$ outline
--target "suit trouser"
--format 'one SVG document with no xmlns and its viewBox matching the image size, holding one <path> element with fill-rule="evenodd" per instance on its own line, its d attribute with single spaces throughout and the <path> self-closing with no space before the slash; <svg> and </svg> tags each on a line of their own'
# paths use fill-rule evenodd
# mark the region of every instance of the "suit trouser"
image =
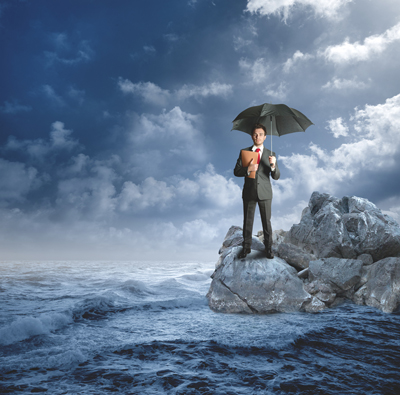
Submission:
<svg viewBox="0 0 400 395">
<path fill-rule="evenodd" d="M 243 199 L 244 218 L 243 225 L 243 236 L 244 240 L 243 245 L 244 248 L 251 248 L 252 240 L 252 233 L 253 229 L 254 217 L 256 206 L 258 204 L 260 212 L 264 236 L 264 244 L 267 250 L 272 247 L 272 238 L 271 215 L 271 207 L 272 199 L 262 200 L 257 199 L 253 200 Z"/>
</svg>

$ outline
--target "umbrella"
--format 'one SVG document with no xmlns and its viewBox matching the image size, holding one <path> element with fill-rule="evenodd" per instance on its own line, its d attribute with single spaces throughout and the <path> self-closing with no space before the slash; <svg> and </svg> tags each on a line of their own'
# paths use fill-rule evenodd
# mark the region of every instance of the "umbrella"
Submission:
<svg viewBox="0 0 400 395">
<path fill-rule="evenodd" d="M 272 104 L 266 103 L 261 105 L 250 107 L 245 110 L 238 115 L 233 122 L 232 130 L 237 130 L 242 131 L 251 135 L 254 124 L 259 123 L 264 125 L 267 130 L 267 135 L 271 135 L 271 153 L 272 151 L 272 135 L 280 136 L 286 134 L 297 132 L 304 132 L 309 126 L 313 124 L 306 116 L 299 111 L 282 104 Z"/>
</svg>

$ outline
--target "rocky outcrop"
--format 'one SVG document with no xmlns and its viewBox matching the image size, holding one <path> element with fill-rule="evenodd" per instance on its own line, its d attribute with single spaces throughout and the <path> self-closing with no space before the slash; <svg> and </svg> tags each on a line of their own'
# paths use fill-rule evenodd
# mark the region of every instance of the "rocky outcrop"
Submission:
<svg viewBox="0 0 400 395">
<path fill-rule="evenodd" d="M 368 200 L 356 197 L 345 197 L 339 199 L 330 195 L 314 192 L 307 207 L 303 211 L 300 223 L 294 226 L 287 232 L 280 230 L 275 232 L 273 250 L 277 256 L 273 259 L 265 259 L 264 246 L 259 237 L 252 237 L 252 252 L 243 260 L 237 259 L 243 240 L 241 227 L 231 227 L 224 240 L 208 294 L 210 308 L 215 311 L 229 313 L 263 313 L 300 311 L 317 312 L 329 307 L 333 307 L 345 300 L 351 300 L 358 304 L 366 305 L 378 308 L 385 312 L 394 312 L 400 304 L 400 226 L 393 220 L 384 214 Z"/>
<path fill-rule="evenodd" d="M 385 312 L 391 313 L 396 310 L 400 303 L 400 258 L 391 257 L 379 261 L 369 266 L 367 266 L 364 280 L 365 284 L 360 287 L 354 295 L 352 299 L 358 304 L 365 305 L 378 308 Z"/>
<path fill-rule="evenodd" d="M 253 251 L 243 260 L 238 259 L 237 256 L 242 247 L 233 247 L 218 266 L 212 276 L 213 280 L 207 295 L 211 309 L 218 312 L 231 313 L 271 313 L 275 312 L 316 311 L 325 308 L 325 305 L 317 300 L 307 292 L 304 289 L 302 280 L 298 278 L 296 270 L 279 257 L 270 260 L 265 257 L 265 253 L 257 250 Z"/>
<path fill-rule="evenodd" d="M 289 243 L 282 242 L 275 251 L 278 256 L 283 259 L 292 266 L 298 270 L 302 270 L 309 267 L 309 262 L 316 259 L 315 255 L 309 253 L 303 250 L 299 247 Z"/>
<path fill-rule="evenodd" d="M 308 206 L 303 211 L 300 223 L 292 227 L 285 237 L 284 242 L 297 246 L 306 252 L 313 254 L 318 258 L 335 257 L 339 258 L 356 259 L 359 255 L 368 254 L 372 256 L 374 262 L 387 257 L 400 257 L 400 227 L 396 222 L 382 212 L 372 203 L 365 199 L 357 197 L 345 197 L 339 199 L 328 194 L 321 194 L 315 191 L 311 197 Z"/>
<path fill-rule="evenodd" d="M 360 282 L 362 274 L 363 261 L 359 260 L 334 258 L 325 258 L 314 261 L 311 261 L 309 267 L 309 280 L 305 285 L 305 290 L 323 302 L 329 307 L 335 302 L 337 297 L 350 299 L 353 297 L 356 288 Z"/>
</svg>

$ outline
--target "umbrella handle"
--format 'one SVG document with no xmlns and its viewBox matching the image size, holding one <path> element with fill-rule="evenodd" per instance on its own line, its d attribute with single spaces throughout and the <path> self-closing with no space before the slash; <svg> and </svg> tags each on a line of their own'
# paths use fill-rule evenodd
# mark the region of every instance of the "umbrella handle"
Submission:
<svg viewBox="0 0 400 395">
<path fill-rule="evenodd" d="M 272 116 L 270 116 L 271 124 L 271 156 L 273 151 L 272 150 Z"/>
</svg>

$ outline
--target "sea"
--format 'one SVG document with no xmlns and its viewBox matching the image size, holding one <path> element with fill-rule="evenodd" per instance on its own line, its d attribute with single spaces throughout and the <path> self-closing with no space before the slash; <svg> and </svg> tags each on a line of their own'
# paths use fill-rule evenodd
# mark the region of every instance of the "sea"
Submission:
<svg viewBox="0 0 400 395">
<path fill-rule="evenodd" d="M 216 262 L 150 262 L 130 261 L 118 262 L 82 261 L 0 262 L 0 394 L 26 394 L 37 393 L 60 394 L 288 394 L 400 394 L 400 313 L 386 314 L 374 308 L 347 303 L 319 313 L 280 313 L 265 315 L 228 314 L 216 313 L 209 309 L 206 296 Z"/>
</svg>

